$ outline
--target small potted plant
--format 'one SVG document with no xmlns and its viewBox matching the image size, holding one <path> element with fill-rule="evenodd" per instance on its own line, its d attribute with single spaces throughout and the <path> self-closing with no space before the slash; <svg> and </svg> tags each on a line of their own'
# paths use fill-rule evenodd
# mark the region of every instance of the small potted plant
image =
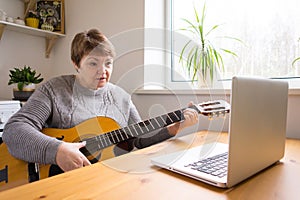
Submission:
<svg viewBox="0 0 300 200">
<path fill-rule="evenodd" d="M 38 28 L 39 26 L 39 19 L 36 12 L 31 10 L 28 12 L 28 15 L 25 20 L 26 21 L 26 25 L 34 28 Z"/>
<path fill-rule="evenodd" d="M 8 71 L 10 72 L 9 76 L 10 78 L 7 85 L 16 84 L 16 86 L 13 90 L 13 94 L 15 99 L 22 100 L 27 100 L 34 91 L 35 89 L 35 85 L 43 81 L 43 78 L 40 78 L 41 74 L 36 74 L 36 71 L 31 68 L 30 66 L 24 65 L 24 67 L 22 68 L 13 68 L 15 69 Z"/>
</svg>

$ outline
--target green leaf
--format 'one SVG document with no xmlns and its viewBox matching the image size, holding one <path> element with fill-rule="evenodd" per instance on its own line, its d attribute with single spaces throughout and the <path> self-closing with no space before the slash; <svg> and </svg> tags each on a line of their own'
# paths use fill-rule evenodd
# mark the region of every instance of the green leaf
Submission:
<svg viewBox="0 0 300 200">
<path fill-rule="evenodd" d="M 219 27 L 219 25 L 214 25 L 206 34 L 207 37 L 211 32 Z"/>
<path fill-rule="evenodd" d="M 24 86 L 24 82 L 18 82 L 17 87 L 19 91 L 22 91 Z"/>
<path fill-rule="evenodd" d="M 24 67 L 22 68 L 15 68 L 11 70 L 9 70 L 9 78 L 8 85 L 10 85 L 16 83 L 19 90 L 22 90 L 25 83 L 26 84 L 32 83 L 36 84 L 39 83 L 43 81 L 43 78 L 40 78 L 41 74 L 36 74 L 36 71 L 31 68 L 30 66 L 24 65 Z"/>
<path fill-rule="evenodd" d="M 179 62 L 183 61 L 183 55 L 187 46 L 189 45 L 192 40 L 188 40 L 190 41 L 186 43 L 182 50 L 180 54 Z"/>
<path fill-rule="evenodd" d="M 295 63 L 300 60 L 300 57 L 297 58 L 293 60 L 295 61 L 292 62 L 292 66 L 294 67 Z"/>
<path fill-rule="evenodd" d="M 237 57 L 237 54 L 229 50 L 225 49 L 220 48 L 222 49 L 221 50 L 232 55 Z"/>
<path fill-rule="evenodd" d="M 193 23 L 186 19 L 182 19 L 191 26 L 187 27 L 187 29 L 191 31 L 191 32 L 196 34 L 199 33 L 198 26 L 193 24 Z"/>
</svg>

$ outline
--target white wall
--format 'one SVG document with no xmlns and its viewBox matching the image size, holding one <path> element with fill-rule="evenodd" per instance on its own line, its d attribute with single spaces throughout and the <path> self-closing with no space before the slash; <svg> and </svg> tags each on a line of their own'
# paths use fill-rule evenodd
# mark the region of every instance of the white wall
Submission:
<svg viewBox="0 0 300 200">
<path fill-rule="evenodd" d="M 143 85 L 143 64 L 144 54 L 142 49 L 144 42 L 144 34 L 142 29 L 144 24 L 144 0 L 70 0 L 65 0 L 66 6 L 65 11 L 66 17 L 65 21 L 66 25 L 66 37 L 59 39 L 53 49 L 49 59 L 44 57 L 45 39 L 6 30 L 5 30 L 0 43 L 0 85 L 0 99 L 12 99 L 12 86 L 7 86 L 9 69 L 17 66 L 30 65 L 43 75 L 47 79 L 57 75 L 74 73 L 73 67 L 70 61 L 70 43 L 76 33 L 91 28 L 97 28 L 104 32 L 112 41 L 116 48 L 118 55 L 116 59 L 112 82 L 120 85 L 132 94 L 135 90 Z M 191 100 L 198 102 L 207 100 L 209 96 L 201 95 L 151 95 L 133 94 L 133 99 L 141 115 L 144 119 L 184 107 Z M 288 124 L 288 137 L 296 137 L 300 138 L 300 124 L 298 121 L 300 118 L 300 96 L 291 95 L 289 99 Z M 16 0 L 0 0 L 0 9 L 4 10 L 11 16 L 17 17 L 23 15 L 23 5 L 22 1 Z M 217 120 L 214 122 L 209 121 L 205 118 L 201 118 L 199 125 L 195 128 L 200 129 L 223 127 L 227 129 L 228 121 Z"/>
<path fill-rule="evenodd" d="M 38 73 L 42 73 L 43 76 L 46 77 L 51 73 L 51 68 L 53 61 L 52 59 L 45 59 L 45 39 L 38 37 L 27 35 L 21 33 L 8 30 L 5 30 L 2 36 L 0 43 L 0 99 L 12 99 L 12 86 L 7 85 L 9 77 L 9 69 L 16 67 L 21 67 L 25 65 L 29 65 L 33 68 L 37 70 Z M 24 5 L 22 1 L 16 0 L 0 0 L 0 8 L 6 12 L 8 16 L 17 17 L 23 17 Z"/>
</svg>

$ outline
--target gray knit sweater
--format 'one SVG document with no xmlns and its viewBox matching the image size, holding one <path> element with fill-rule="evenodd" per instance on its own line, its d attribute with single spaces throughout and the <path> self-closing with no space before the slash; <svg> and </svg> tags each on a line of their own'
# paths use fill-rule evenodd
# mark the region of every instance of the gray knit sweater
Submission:
<svg viewBox="0 0 300 200">
<path fill-rule="evenodd" d="M 76 80 L 74 75 L 66 75 L 51 79 L 40 86 L 33 94 L 25 104 L 7 123 L 4 128 L 3 135 L 3 140 L 7 145 L 10 153 L 14 156 L 25 161 L 47 164 L 57 164 L 55 159 L 58 147 L 62 141 L 56 139 L 48 136 L 40 132 L 44 127 L 49 127 L 63 129 L 73 127 L 88 119 L 98 116 L 103 116 L 111 118 L 117 122 L 122 128 L 132 123 L 139 123 L 141 119 L 136 108 L 133 103 L 129 94 L 119 87 L 110 83 L 106 84 L 106 86 L 97 90 L 90 90 L 80 85 Z M 128 141 L 127 146 L 131 146 L 129 150 L 135 147 L 139 148 L 143 148 L 167 139 L 171 137 L 165 127 L 156 133 L 148 134 L 151 136 L 136 138 Z M 123 154 L 122 150 L 115 149 L 116 154 Z"/>
</svg>

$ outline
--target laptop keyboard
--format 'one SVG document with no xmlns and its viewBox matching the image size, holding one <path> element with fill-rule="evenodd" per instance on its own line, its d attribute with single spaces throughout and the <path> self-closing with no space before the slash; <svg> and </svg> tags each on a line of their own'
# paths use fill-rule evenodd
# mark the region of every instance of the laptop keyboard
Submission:
<svg viewBox="0 0 300 200">
<path fill-rule="evenodd" d="M 189 164 L 185 165 L 185 167 L 189 167 L 194 170 L 195 170 L 209 174 L 214 175 L 212 176 L 217 176 L 221 178 L 227 175 L 227 164 L 228 152 L 220 154 L 219 154 L 215 156 L 200 160 Z"/>
</svg>

